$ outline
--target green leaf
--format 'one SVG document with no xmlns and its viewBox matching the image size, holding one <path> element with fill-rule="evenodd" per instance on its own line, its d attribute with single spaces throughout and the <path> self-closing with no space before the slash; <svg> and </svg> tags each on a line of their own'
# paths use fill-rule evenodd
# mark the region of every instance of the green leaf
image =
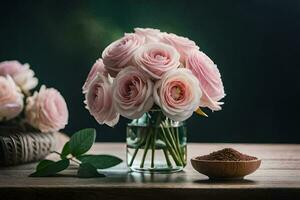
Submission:
<svg viewBox="0 0 300 200">
<path fill-rule="evenodd" d="M 92 165 L 98 169 L 104 169 L 112 167 L 117 165 L 121 163 L 122 161 L 123 160 L 115 156 L 107 155 L 83 155 L 76 158 L 81 161 L 83 163 L 88 163 Z"/>
<path fill-rule="evenodd" d="M 96 136 L 96 132 L 95 129 L 84 129 L 77 132 L 73 135 L 72 136 L 69 142 L 69 145 L 71 153 L 74 156 L 78 156 L 83 154 L 87 152 L 92 146 L 95 141 Z"/>
<path fill-rule="evenodd" d="M 65 144 L 62 151 L 60 157 L 62 158 L 60 159 L 65 159 L 70 153 L 71 155 L 70 143 L 69 142 L 65 143 Z"/>
<path fill-rule="evenodd" d="M 40 161 L 36 168 L 36 172 L 37 171 L 41 170 L 51 164 L 55 163 L 55 161 L 49 160 L 44 160 Z"/>
<path fill-rule="evenodd" d="M 41 161 L 43 162 L 38 165 L 36 172 L 35 172 L 29 175 L 32 177 L 43 177 L 55 175 L 57 173 L 65 169 L 69 166 L 70 163 L 69 160 L 65 159 L 55 162 L 53 161 Z"/>
<path fill-rule="evenodd" d="M 78 177 L 82 178 L 86 178 L 101 177 L 105 177 L 105 175 L 101 174 L 100 175 L 97 171 L 97 168 L 92 165 L 93 164 L 87 163 L 84 163 L 80 164 L 77 174 Z"/>
</svg>

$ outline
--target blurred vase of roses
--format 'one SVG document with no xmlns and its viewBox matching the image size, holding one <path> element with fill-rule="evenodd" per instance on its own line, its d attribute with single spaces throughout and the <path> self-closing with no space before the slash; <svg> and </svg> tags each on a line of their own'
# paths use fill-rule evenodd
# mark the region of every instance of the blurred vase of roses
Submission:
<svg viewBox="0 0 300 200">
<path fill-rule="evenodd" d="M 29 64 L 22 64 L 17 61 L 4 61 L 0 63 L 0 151 L 5 154 L 0 157 L 0 165 L 12 165 L 35 161 L 39 160 L 48 155 L 51 151 L 55 149 L 55 141 L 53 133 L 63 129 L 68 122 L 68 111 L 66 102 L 60 93 L 55 88 L 46 88 L 46 86 L 42 85 L 39 91 L 35 91 L 32 96 L 31 92 L 38 85 L 38 80 L 35 76 L 34 70 L 30 69 Z"/>
<path fill-rule="evenodd" d="M 101 124 L 106 124 L 112 127 L 118 123 L 120 115 L 133 120 L 127 127 L 127 164 L 131 170 L 146 172 L 169 172 L 182 170 L 186 164 L 186 129 L 185 122 L 194 112 L 207 117 L 200 107 L 206 107 L 214 111 L 221 110 L 221 100 L 225 95 L 220 73 L 217 67 L 211 59 L 199 49 L 195 42 L 184 37 L 178 36 L 172 33 L 165 33 L 157 29 L 145 28 L 135 28 L 135 33 L 125 33 L 123 37 L 112 43 L 104 49 L 102 56 L 94 64 L 83 87 L 86 107 L 94 118 Z"/>
</svg>

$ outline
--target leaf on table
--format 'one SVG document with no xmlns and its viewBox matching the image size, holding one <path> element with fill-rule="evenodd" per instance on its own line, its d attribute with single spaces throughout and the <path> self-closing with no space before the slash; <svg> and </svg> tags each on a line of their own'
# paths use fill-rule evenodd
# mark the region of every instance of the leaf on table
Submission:
<svg viewBox="0 0 300 200">
<path fill-rule="evenodd" d="M 78 177 L 83 178 L 87 178 L 100 177 L 104 177 L 106 176 L 97 172 L 97 168 L 91 164 L 89 163 L 81 163 L 78 170 L 77 175 Z"/>
<path fill-rule="evenodd" d="M 55 175 L 57 173 L 65 169 L 69 166 L 70 163 L 69 160 L 65 159 L 61 160 L 56 162 L 48 160 L 45 160 L 40 163 L 37 167 L 37 171 L 29 175 L 32 177 L 43 177 Z"/>
<path fill-rule="evenodd" d="M 123 160 L 115 156 L 107 155 L 83 155 L 76 158 L 81 161 L 83 163 L 88 163 L 92 165 L 98 169 L 104 169 L 112 167 L 117 165 L 121 163 L 122 161 Z"/>
<path fill-rule="evenodd" d="M 36 168 L 36 172 L 37 171 L 41 170 L 51 164 L 55 163 L 55 161 L 49 160 L 45 159 L 47 160 L 43 160 L 39 162 Z"/>
<path fill-rule="evenodd" d="M 65 143 L 65 144 L 62 150 L 61 155 L 60 154 L 61 159 L 65 159 L 70 153 L 71 155 L 70 143 L 69 142 Z"/>
<path fill-rule="evenodd" d="M 69 145 L 70 150 L 72 155 L 74 156 L 78 156 L 83 154 L 87 152 L 92 146 L 95 141 L 96 136 L 96 132 L 95 129 L 87 128 L 89 129 L 84 129 L 77 132 L 70 138 Z"/>
</svg>

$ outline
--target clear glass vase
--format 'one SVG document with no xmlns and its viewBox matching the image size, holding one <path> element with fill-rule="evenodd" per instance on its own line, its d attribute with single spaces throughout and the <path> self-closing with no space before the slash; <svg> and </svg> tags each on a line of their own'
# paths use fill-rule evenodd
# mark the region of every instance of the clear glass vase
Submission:
<svg viewBox="0 0 300 200">
<path fill-rule="evenodd" d="M 180 171 L 186 166 L 187 154 L 186 146 L 187 142 L 186 135 L 186 129 L 185 122 L 179 122 L 168 119 L 159 109 L 156 110 L 152 110 L 144 114 L 141 118 L 133 120 L 132 122 L 127 125 L 127 165 L 132 171 L 156 173 L 167 173 Z"/>
</svg>

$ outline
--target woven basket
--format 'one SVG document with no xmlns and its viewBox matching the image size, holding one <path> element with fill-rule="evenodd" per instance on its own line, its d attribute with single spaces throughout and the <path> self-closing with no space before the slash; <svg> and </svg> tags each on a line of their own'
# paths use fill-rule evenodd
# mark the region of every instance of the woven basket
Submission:
<svg viewBox="0 0 300 200">
<path fill-rule="evenodd" d="M 25 131 L 17 128 L 1 127 L 0 125 L 0 166 L 8 166 L 37 161 L 42 159 L 48 155 L 51 151 L 55 150 L 55 138 L 53 133 L 42 133 L 35 130 Z"/>
</svg>

